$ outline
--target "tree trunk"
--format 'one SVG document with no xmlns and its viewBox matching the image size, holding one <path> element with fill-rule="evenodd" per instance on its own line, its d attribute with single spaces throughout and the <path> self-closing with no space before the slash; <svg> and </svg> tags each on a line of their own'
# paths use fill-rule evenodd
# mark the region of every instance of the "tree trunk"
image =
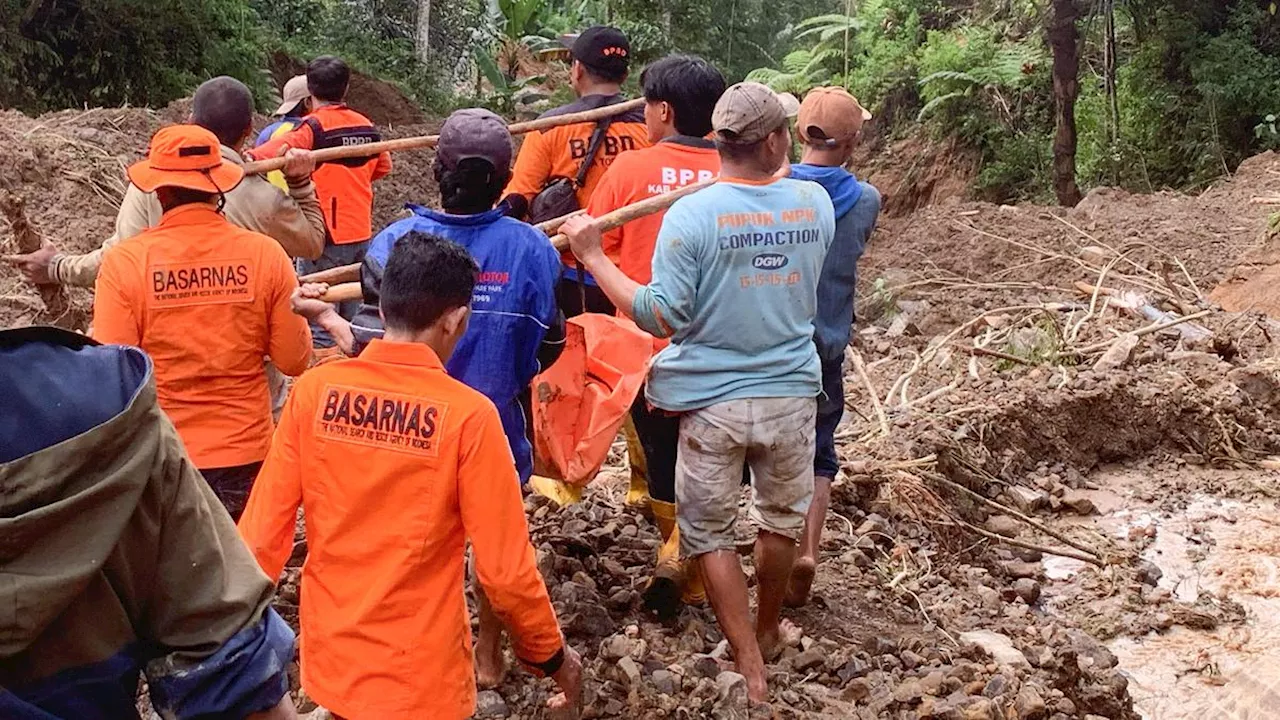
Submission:
<svg viewBox="0 0 1280 720">
<path fill-rule="evenodd" d="M 1077 26 L 1080 11 L 1076 0 L 1052 0 L 1053 13 L 1048 32 L 1049 43 L 1052 54 L 1052 70 L 1055 105 L 1056 131 L 1053 147 L 1053 185 L 1058 202 L 1064 206 L 1074 206 L 1080 201 L 1081 195 L 1075 178 L 1077 142 L 1077 132 L 1075 120 L 1075 104 L 1078 96 L 1079 54 L 1079 37 Z"/>
<path fill-rule="evenodd" d="M 419 0 L 415 37 L 415 51 L 420 62 L 425 63 L 429 62 L 431 57 L 430 40 L 431 0 Z"/>
</svg>

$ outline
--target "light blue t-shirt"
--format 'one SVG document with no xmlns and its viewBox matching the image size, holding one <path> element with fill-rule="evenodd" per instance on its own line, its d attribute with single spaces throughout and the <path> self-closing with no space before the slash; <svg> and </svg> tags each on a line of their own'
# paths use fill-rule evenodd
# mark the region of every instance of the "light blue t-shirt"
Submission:
<svg viewBox="0 0 1280 720">
<path fill-rule="evenodd" d="M 727 180 L 678 201 L 666 214 L 655 248 L 652 282 L 637 292 L 632 311 L 638 326 L 659 337 L 672 337 L 672 343 L 653 360 L 647 383 L 647 398 L 655 407 L 670 411 L 688 411 L 735 399 L 774 397 L 815 397 L 821 392 L 820 363 L 814 343 L 816 291 L 824 258 L 834 236 L 834 208 L 826 191 L 817 183 L 782 178 L 762 186 Z"/>
</svg>

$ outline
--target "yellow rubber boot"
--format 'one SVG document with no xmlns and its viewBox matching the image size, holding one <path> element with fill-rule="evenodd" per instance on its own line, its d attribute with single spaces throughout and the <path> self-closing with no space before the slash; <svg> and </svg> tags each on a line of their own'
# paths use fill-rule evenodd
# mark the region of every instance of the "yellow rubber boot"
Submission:
<svg viewBox="0 0 1280 720">
<path fill-rule="evenodd" d="M 643 448 L 629 414 L 625 418 L 623 430 L 626 441 L 628 457 L 630 468 L 630 481 L 625 503 L 628 507 L 637 509 L 646 510 L 650 508 L 650 500 L 647 478 L 647 467 Z"/>
<path fill-rule="evenodd" d="M 702 606 L 708 601 L 702 574 L 696 559 L 689 558 L 682 561 L 685 583 L 682 590 L 682 602 L 687 605 L 694 606 Z"/>
<path fill-rule="evenodd" d="M 665 621 L 673 619 L 678 614 L 684 582 L 684 568 L 680 560 L 678 527 L 676 521 L 676 504 L 651 499 L 650 504 L 655 522 L 664 541 L 658 550 L 656 566 L 652 577 L 642 594 L 645 608 Z"/>
</svg>

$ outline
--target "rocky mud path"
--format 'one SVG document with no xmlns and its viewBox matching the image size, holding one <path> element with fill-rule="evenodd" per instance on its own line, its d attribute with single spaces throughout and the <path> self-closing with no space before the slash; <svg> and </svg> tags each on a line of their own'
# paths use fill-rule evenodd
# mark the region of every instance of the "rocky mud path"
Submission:
<svg viewBox="0 0 1280 720">
<path fill-rule="evenodd" d="M 846 366 L 846 417 L 838 436 L 842 463 L 811 605 L 786 614 L 805 629 L 804 640 L 770 668 L 778 718 L 1258 718 L 1280 716 L 1277 683 L 1280 535 L 1274 455 L 1280 454 L 1280 326 L 1259 313 L 1224 313 L 1205 299 L 1218 283 L 1274 262 L 1280 243 L 1268 236 L 1266 210 L 1249 202 L 1280 178 L 1280 159 L 1270 153 L 1244 163 L 1235 177 L 1197 196 L 1094 191 L 1076 209 L 953 202 L 934 187 L 931 205 L 884 221 L 862 263 L 858 329 Z M 643 616 L 638 599 L 659 541 L 651 522 L 624 508 L 625 460 L 623 445 L 580 503 L 563 509 L 538 496 L 527 501 L 538 558 L 570 641 L 587 660 L 589 718 L 743 718 L 745 689 L 708 608 L 689 608 L 670 626 Z M 22 196 L 35 229 L 70 251 L 90 250 L 111 232 L 125 165 L 142 154 L 151 131 L 186 114 L 180 104 L 162 112 L 127 109 L 59 113 L 36 119 L 0 112 L 0 138 L 10 150 L 0 161 L 0 191 Z M 377 222 L 389 222 L 406 202 L 435 202 L 429 152 L 398 154 L 396 172 L 378 188 Z M 501 688 L 480 694 L 480 717 L 540 718 L 550 685 L 513 674 Z M 0 327 L 47 321 L 37 293 L 0 266 Z M 298 568 L 287 570 L 276 605 L 296 625 Z M 422 134 L 429 126 L 390 127 L 388 136 Z M 76 290 L 72 303 L 88 311 L 91 293 Z M 0 222 L 0 252 L 10 249 L 9 229 Z"/>
</svg>

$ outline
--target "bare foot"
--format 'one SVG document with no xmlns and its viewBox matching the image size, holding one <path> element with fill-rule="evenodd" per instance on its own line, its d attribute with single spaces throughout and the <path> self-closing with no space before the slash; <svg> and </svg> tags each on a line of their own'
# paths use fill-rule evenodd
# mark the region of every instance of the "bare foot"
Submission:
<svg viewBox="0 0 1280 720">
<path fill-rule="evenodd" d="M 771 630 L 757 630 L 757 639 L 762 655 L 766 663 L 774 662 L 787 647 L 799 646 L 804 631 L 789 620 L 784 619 L 779 622 L 778 627 Z"/>
<path fill-rule="evenodd" d="M 796 608 L 804 606 L 808 601 L 816 569 L 816 563 L 813 558 L 805 557 L 798 557 L 793 566 L 784 602 L 789 607 Z"/>
<path fill-rule="evenodd" d="M 581 658 L 572 648 L 566 647 L 566 655 L 565 662 L 553 678 L 562 691 L 547 701 L 548 715 L 553 720 L 577 720 L 581 716 L 584 688 L 583 683 Z"/>
<path fill-rule="evenodd" d="M 475 644 L 475 663 L 478 687 L 483 690 L 496 688 L 501 685 L 505 677 L 507 669 L 502 649 L 501 634 L 492 641 L 480 637 Z"/>
</svg>

